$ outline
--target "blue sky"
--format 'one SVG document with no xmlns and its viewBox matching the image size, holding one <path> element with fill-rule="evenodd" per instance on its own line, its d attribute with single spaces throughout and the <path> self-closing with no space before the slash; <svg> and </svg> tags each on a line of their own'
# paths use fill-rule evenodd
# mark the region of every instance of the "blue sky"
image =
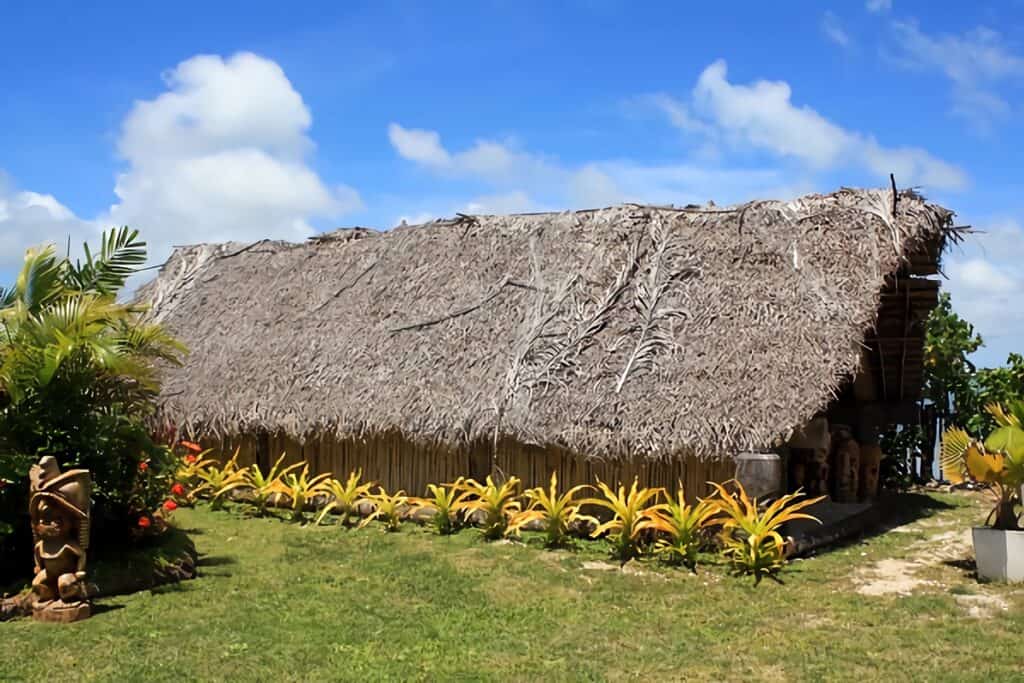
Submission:
<svg viewBox="0 0 1024 683">
<path fill-rule="evenodd" d="M 954 3 L 871 0 L 840 3 L 632 3 L 609 0 L 549 2 L 264 2 L 86 3 L 6 0 L 0 10 L 0 282 L 9 280 L 25 246 L 42 241 L 80 241 L 115 223 L 141 228 L 159 262 L 174 244 L 215 240 L 295 239 L 339 225 L 389 226 L 462 211 L 491 212 L 568 208 L 625 201 L 725 203 L 884 183 L 890 171 L 984 232 L 947 258 L 946 269 L 956 305 L 989 341 L 978 360 L 999 364 L 1024 332 L 1024 173 L 1024 1 Z"/>
</svg>

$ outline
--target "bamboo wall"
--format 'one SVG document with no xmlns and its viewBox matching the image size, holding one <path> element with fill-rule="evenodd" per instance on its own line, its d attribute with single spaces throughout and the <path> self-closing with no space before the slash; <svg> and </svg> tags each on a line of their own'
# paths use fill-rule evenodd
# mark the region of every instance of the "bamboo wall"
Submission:
<svg viewBox="0 0 1024 683">
<path fill-rule="evenodd" d="M 733 478 L 736 464 L 730 459 L 719 461 L 702 461 L 692 457 L 658 461 L 641 459 L 598 460 L 579 457 L 571 452 L 552 447 L 544 448 L 509 441 L 499 443 L 496 465 L 501 473 L 516 476 L 523 480 L 524 487 L 547 486 L 552 472 L 557 472 L 560 488 L 581 484 L 595 484 L 597 478 L 611 486 L 622 483 L 628 486 L 636 476 L 641 487 L 663 487 L 673 492 L 681 482 L 689 500 L 707 494 L 707 481 L 721 482 Z"/>
<path fill-rule="evenodd" d="M 341 479 L 353 470 L 362 469 L 364 480 L 375 481 L 390 491 L 401 489 L 412 495 L 424 495 L 428 483 L 448 483 L 463 475 L 481 480 L 492 472 L 521 478 L 524 487 L 547 485 L 552 471 L 557 471 L 560 488 L 581 484 L 594 484 L 597 478 L 612 486 L 620 482 L 629 485 L 636 476 L 641 486 L 658 486 L 674 490 L 680 481 L 689 498 L 705 495 L 708 481 L 724 481 L 735 476 L 735 465 L 732 460 L 702 461 L 692 457 L 668 461 L 628 460 L 590 460 L 554 447 L 543 448 L 506 440 L 499 442 L 496 457 L 492 457 L 492 442 L 479 442 L 463 448 L 410 443 L 395 432 L 361 439 L 326 436 L 301 443 L 284 435 L 247 436 L 203 444 L 229 455 L 238 449 L 238 464 L 244 467 L 258 462 L 265 470 L 284 452 L 286 465 L 305 460 L 314 474 L 328 472 Z"/>
</svg>

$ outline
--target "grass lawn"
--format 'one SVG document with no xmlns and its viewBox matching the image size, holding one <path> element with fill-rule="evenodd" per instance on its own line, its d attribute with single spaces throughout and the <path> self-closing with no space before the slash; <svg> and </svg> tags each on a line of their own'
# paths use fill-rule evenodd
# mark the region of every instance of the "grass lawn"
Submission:
<svg viewBox="0 0 1024 683">
<path fill-rule="evenodd" d="M 901 528 L 792 565 L 779 583 L 731 577 L 723 564 L 704 565 L 697 575 L 644 563 L 624 570 L 603 566 L 603 545 L 589 542 L 576 552 L 547 552 L 535 544 L 485 544 L 472 529 L 443 539 L 411 524 L 392 535 L 375 526 L 359 531 L 295 526 L 275 519 L 248 519 L 242 511 L 179 510 L 176 522 L 192 536 L 202 556 L 200 579 L 150 592 L 102 600 L 93 619 L 64 627 L 21 620 L 0 624 L 0 680 L 265 680 L 709 680 L 1021 680 L 1024 675 L 1024 588 L 978 584 L 971 576 L 966 550 L 950 549 L 953 537 L 983 516 L 978 501 L 968 497 L 932 494 L 930 516 Z M 909 595 L 864 595 L 856 590 L 873 571 L 899 561 L 911 567 L 918 582 Z M 978 603 L 1002 605 L 994 611 L 969 609 Z"/>
</svg>

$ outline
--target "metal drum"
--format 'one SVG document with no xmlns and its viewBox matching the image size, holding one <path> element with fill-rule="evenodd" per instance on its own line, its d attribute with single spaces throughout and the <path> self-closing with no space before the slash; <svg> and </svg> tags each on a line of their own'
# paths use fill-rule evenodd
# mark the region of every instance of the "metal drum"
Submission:
<svg viewBox="0 0 1024 683">
<path fill-rule="evenodd" d="M 736 459 L 736 478 L 743 487 L 749 496 L 761 499 L 776 497 L 782 493 L 783 479 L 783 468 L 780 456 L 775 453 L 740 453 Z"/>
</svg>

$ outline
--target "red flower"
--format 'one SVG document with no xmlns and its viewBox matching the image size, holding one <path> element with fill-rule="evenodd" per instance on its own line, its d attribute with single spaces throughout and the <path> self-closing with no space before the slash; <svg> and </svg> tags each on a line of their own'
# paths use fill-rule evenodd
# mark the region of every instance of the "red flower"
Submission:
<svg viewBox="0 0 1024 683">
<path fill-rule="evenodd" d="M 176 502 L 169 499 L 163 503 L 163 508 L 168 511 L 173 511 L 179 507 Z"/>
<path fill-rule="evenodd" d="M 184 496 L 186 492 L 184 486 L 180 483 L 175 483 L 171 488 L 171 493 L 176 496 Z"/>
<path fill-rule="evenodd" d="M 139 518 L 137 523 L 140 528 L 145 529 L 149 528 L 152 524 L 152 520 L 147 516 L 144 515 Z"/>
<path fill-rule="evenodd" d="M 201 446 L 193 442 L 183 440 L 179 441 L 180 445 L 191 451 L 196 452 L 200 452 L 203 450 Z"/>
<path fill-rule="evenodd" d="M 149 467 L 148 462 L 144 461 L 141 461 L 138 466 L 139 470 L 143 472 L 147 471 Z"/>
<path fill-rule="evenodd" d="M 195 455 L 189 454 L 185 456 L 184 457 L 184 462 L 188 464 L 191 464 L 195 463 L 197 459 Z"/>
</svg>

